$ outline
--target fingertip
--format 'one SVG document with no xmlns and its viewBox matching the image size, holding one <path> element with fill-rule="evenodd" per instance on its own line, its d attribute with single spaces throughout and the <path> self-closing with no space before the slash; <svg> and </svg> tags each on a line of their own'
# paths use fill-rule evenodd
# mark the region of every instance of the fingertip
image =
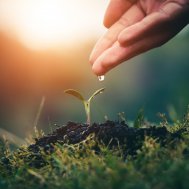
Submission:
<svg viewBox="0 0 189 189">
<path fill-rule="evenodd" d="M 101 56 L 97 58 L 93 64 L 92 69 L 94 73 L 98 76 L 100 75 L 104 75 L 109 71 L 115 67 L 122 62 L 123 59 L 125 55 L 125 48 L 120 46 L 121 45 L 117 42 L 110 48 L 104 52 Z"/>
<path fill-rule="evenodd" d="M 119 44 L 124 45 L 128 44 L 129 45 L 131 43 L 133 35 L 134 34 L 130 32 L 128 28 L 124 30 L 119 34 L 118 39 Z"/>
<path fill-rule="evenodd" d="M 103 21 L 104 28 L 105 26 L 108 30 L 113 24 L 110 20 L 106 19 L 105 19 Z"/>
<path fill-rule="evenodd" d="M 124 36 L 121 34 L 119 35 L 117 41 L 118 39 L 119 44 L 125 44 L 125 36 Z"/>
<path fill-rule="evenodd" d="M 108 70 L 108 68 L 106 62 L 107 62 L 105 56 L 103 55 L 101 55 L 94 63 L 92 67 L 92 70 L 94 74 L 98 76 L 105 75 L 105 74 Z"/>
<path fill-rule="evenodd" d="M 92 70 L 94 74 L 98 76 L 105 75 L 106 71 L 101 64 L 98 63 L 94 63 L 92 67 Z"/>
</svg>

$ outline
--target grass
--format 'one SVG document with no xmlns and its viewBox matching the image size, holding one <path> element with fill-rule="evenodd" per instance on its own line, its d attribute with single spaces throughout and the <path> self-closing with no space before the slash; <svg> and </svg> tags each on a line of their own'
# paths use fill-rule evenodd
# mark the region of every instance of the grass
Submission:
<svg viewBox="0 0 189 189">
<path fill-rule="evenodd" d="M 100 143 L 95 140 L 93 135 L 89 136 L 86 140 L 78 144 L 73 145 L 63 144 L 65 145 L 56 144 L 54 153 L 46 153 L 42 150 L 36 153 L 28 151 L 27 146 L 23 146 L 15 151 L 11 153 L 6 143 L 2 141 L 0 143 L 0 189 L 26 189 L 33 189 L 31 188 L 40 189 L 44 188 L 51 189 L 105 189 L 103 188 L 112 189 L 189 189 L 189 114 L 188 112 L 182 120 L 176 122 L 170 126 L 166 120 L 164 115 L 160 116 L 164 119 L 160 126 L 164 126 L 171 132 L 180 132 L 182 137 L 169 142 L 166 146 L 161 146 L 156 140 L 149 137 L 146 137 L 141 148 L 137 150 L 137 155 L 124 157 L 123 148 L 119 146 L 113 149 Z"/>
</svg>

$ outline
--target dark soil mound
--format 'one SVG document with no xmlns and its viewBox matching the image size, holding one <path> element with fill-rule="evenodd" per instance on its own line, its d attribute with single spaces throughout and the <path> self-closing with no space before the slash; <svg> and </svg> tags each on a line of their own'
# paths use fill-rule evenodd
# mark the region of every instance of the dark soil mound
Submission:
<svg viewBox="0 0 189 189">
<path fill-rule="evenodd" d="M 49 134 L 39 139 L 35 139 L 36 143 L 29 146 L 28 148 L 30 151 L 37 152 L 42 148 L 46 151 L 53 151 L 53 144 L 58 143 L 62 144 L 66 143 L 71 144 L 75 144 L 80 142 L 86 139 L 89 135 L 94 134 L 95 140 L 111 147 L 119 145 L 125 146 L 125 155 L 135 155 L 137 150 L 142 146 L 145 136 L 148 136 L 158 140 L 161 145 L 165 145 L 172 140 L 175 140 L 181 137 L 178 132 L 173 134 L 167 131 L 166 127 L 161 127 L 151 126 L 144 128 L 134 128 L 129 126 L 123 122 L 105 121 L 107 122 L 99 124 L 95 123 L 90 126 L 83 124 L 71 122 L 68 122 L 67 125 L 58 128 L 51 134 Z"/>
</svg>

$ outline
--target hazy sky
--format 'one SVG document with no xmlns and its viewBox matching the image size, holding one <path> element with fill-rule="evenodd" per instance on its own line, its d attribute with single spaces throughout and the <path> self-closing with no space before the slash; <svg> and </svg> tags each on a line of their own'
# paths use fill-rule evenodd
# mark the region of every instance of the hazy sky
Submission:
<svg viewBox="0 0 189 189">
<path fill-rule="evenodd" d="M 107 0 L 0 0 L 0 31 L 5 31 L 17 36 L 27 47 L 37 49 L 44 48 L 55 45 L 63 43 L 71 43 L 77 40 L 82 40 L 99 35 L 105 30 L 102 24 L 104 12 L 107 5 L 109 1 Z"/>
</svg>

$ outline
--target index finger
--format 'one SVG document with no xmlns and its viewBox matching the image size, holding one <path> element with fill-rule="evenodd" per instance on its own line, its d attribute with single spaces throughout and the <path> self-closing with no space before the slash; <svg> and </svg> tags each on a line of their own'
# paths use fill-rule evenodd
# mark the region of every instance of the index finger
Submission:
<svg viewBox="0 0 189 189">
<path fill-rule="evenodd" d="M 144 18 L 144 13 L 141 9 L 137 4 L 134 4 L 116 23 L 110 27 L 110 28 L 105 34 L 105 35 L 100 38 L 96 44 L 90 56 L 90 62 L 93 66 L 93 64 L 96 60 L 102 53 L 113 45 L 118 39 L 118 37 L 121 31 L 122 31 L 129 26 L 134 24 L 138 22 Z"/>
</svg>

